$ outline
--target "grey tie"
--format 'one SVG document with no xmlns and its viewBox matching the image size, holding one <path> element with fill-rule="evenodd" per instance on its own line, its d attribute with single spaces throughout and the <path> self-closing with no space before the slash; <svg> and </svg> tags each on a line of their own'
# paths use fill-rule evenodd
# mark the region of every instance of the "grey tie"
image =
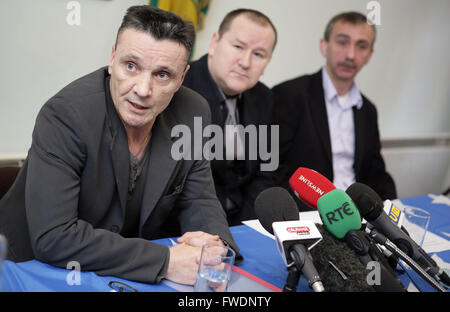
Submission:
<svg viewBox="0 0 450 312">
<path fill-rule="evenodd" d="M 236 111 L 237 102 L 236 98 L 230 98 L 225 101 L 228 110 L 228 114 L 227 117 L 225 121 L 225 125 L 236 125 L 238 124 L 237 109 Z"/>
<path fill-rule="evenodd" d="M 228 115 L 225 121 L 226 156 L 226 160 L 243 159 L 244 155 L 242 139 L 237 127 L 239 120 L 238 112 L 237 107 L 237 98 L 231 99 L 226 99 L 226 103 L 228 111 Z"/>
</svg>

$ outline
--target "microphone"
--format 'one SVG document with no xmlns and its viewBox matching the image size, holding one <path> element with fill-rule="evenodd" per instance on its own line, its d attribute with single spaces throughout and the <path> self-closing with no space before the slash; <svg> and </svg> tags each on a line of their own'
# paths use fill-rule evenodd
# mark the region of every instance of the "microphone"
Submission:
<svg viewBox="0 0 450 312">
<path fill-rule="evenodd" d="M 317 202 L 319 214 L 327 230 L 338 239 L 344 239 L 347 244 L 358 256 L 360 261 L 366 268 L 370 265 L 378 264 L 380 269 L 379 276 L 372 285 L 376 291 L 402 292 L 406 291 L 404 287 L 392 269 L 387 263 L 385 259 L 376 247 L 371 244 L 367 238 L 365 233 L 360 231 L 361 225 L 361 217 L 358 210 L 349 196 L 343 190 L 335 189 L 322 196 Z"/>
<path fill-rule="evenodd" d="M 311 208 L 317 209 L 317 200 L 322 196 L 332 190 L 337 188 L 325 177 L 316 171 L 308 168 L 299 167 L 291 177 L 289 180 L 290 187 L 301 201 Z"/>
<path fill-rule="evenodd" d="M 339 239 L 343 239 L 349 231 L 356 230 L 360 230 L 361 226 L 361 217 L 358 210 L 349 196 L 343 191 L 339 189 L 336 189 L 323 196 L 318 200 L 318 210 L 322 221 L 331 234 L 332 234 Z"/>
<path fill-rule="evenodd" d="M 377 193 L 368 186 L 361 183 L 353 183 L 346 191 L 348 195 L 352 198 L 357 205 L 363 217 L 376 229 L 407 255 L 419 264 L 421 268 L 425 270 L 430 275 L 437 280 L 441 281 L 445 284 L 450 285 L 450 278 L 423 249 L 419 246 L 403 231 L 395 224 L 391 220 L 387 214 L 383 211 L 383 202 Z"/>
<path fill-rule="evenodd" d="M 403 226 L 404 220 L 405 218 L 403 212 L 395 206 L 391 200 L 386 200 L 382 203 L 384 204 L 383 210 L 389 217 L 393 223 L 394 223 L 409 236 L 408 232 L 406 230 Z M 399 257 L 394 253 L 390 252 L 385 246 L 378 244 L 379 249 L 380 249 L 385 257 L 386 257 L 389 264 L 395 271 L 398 266 Z M 370 232 L 374 227 L 369 223 L 367 223 L 366 232 Z"/>
<path fill-rule="evenodd" d="M 311 288 L 316 292 L 321 292 L 325 291 L 319 275 L 310 257 L 309 249 L 313 248 L 322 238 L 320 233 L 312 221 L 299 221 L 299 216 L 297 206 L 294 200 L 285 189 L 278 187 L 272 187 L 261 192 L 255 200 L 255 212 L 262 226 L 269 232 L 275 235 L 278 249 L 286 265 L 289 269 L 289 274 L 284 291 L 295 291 L 298 283 L 299 271 L 301 271 L 308 281 Z"/>
<path fill-rule="evenodd" d="M 353 250 L 344 242 L 334 237 L 322 224 L 316 224 L 323 238 L 321 242 L 311 250 L 314 263 L 322 279 L 323 285 L 328 292 L 373 292 L 376 290 L 367 282 L 367 276 L 368 270 L 362 263 Z"/>
<path fill-rule="evenodd" d="M 296 203 L 290 195 L 284 188 L 278 187 L 272 187 L 264 190 L 256 197 L 254 207 L 255 205 L 255 213 L 260 223 L 269 233 L 273 234 L 272 224 L 273 222 L 299 220 L 299 214 Z"/>
</svg>

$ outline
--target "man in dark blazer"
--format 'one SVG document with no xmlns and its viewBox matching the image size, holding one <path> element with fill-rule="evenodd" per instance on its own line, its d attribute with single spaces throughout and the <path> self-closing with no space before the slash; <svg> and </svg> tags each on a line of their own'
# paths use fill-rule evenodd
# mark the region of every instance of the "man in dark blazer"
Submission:
<svg viewBox="0 0 450 312">
<path fill-rule="evenodd" d="M 259 79 L 270 60 L 276 41 L 276 30 L 270 20 L 260 12 L 248 9 L 239 9 L 228 13 L 221 23 L 218 32 L 214 33 L 211 40 L 208 53 L 196 61 L 190 63 L 191 68 L 187 74 L 183 84 L 201 94 L 208 101 L 212 115 L 212 124 L 218 125 L 224 129 L 230 113 L 229 105 L 235 105 L 237 123 L 245 127 L 249 125 L 270 127 L 273 104 L 273 98 L 270 90 Z M 255 218 L 254 205 L 255 198 L 263 190 L 274 185 L 272 171 L 261 170 L 261 158 L 249 159 L 249 143 L 247 139 L 243 148 L 246 154 L 244 160 L 231 159 L 212 159 L 211 166 L 217 195 L 226 211 L 229 224 L 234 226 L 244 220 Z M 278 166 L 278 156 L 276 166 Z"/>
<path fill-rule="evenodd" d="M 284 82 L 274 87 L 275 105 L 274 124 L 280 124 L 280 140 L 281 150 L 279 171 L 277 176 L 279 184 L 290 190 L 288 180 L 298 167 L 307 167 L 317 171 L 332 181 L 338 188 L 345 189 L 354 182 L 361 182 L 371 187 L 384 199 L 396 199 L 396 189 L 393 179 L 386 171 L 384 162 L 380 152 L 381 147 L 377 119 L 377 111 L 374 105 L 358 90 L 354 81 L 357 73 L 371 58 L 375 37 L 375 26 L 368 24 L 364 15 L 356 12 L 338 14 L 328 23 L 324 37 L 320 42 L 321 53 L 326 59 L 326 64 L 320 71 Z M 300 210 L 310 210 L 307 206 L 297 200 Z"/>
<path fill-rule="evenodd" d="M 47 102 L 39 112 L 33 133 L 32 144 L 23 168 L 11 189 L 0 202 L 0 232 L 5 234 L 9 242 L 9 260 L 22 261 L 35 258 L 46 263 L 65 268 L 70 261 L 78 261 L 82 271 L 92 271 L 102 275 L 112 275 L 131 280 L 154 283 L 166 278 L 184 284 L 195 283 L 202 243 L 210 242 L 222 243 L 220 239 L 226 241 L 240 254 L 228 228 L 225 214 L 214 192 L 209 162 L 205 160 L 174 160 L 171 154 L 172 143 L 171 128 L 182 123 L 193 129 L 194 116 L 201 116 L 207 124 L 211 117 L 206 101 L 193 91 L 181 86 L 194 39 L 193 27 L 185 23 L 176 15 L 148 6 L 136 6 L 128 9 L 118 33 L 116 44 L 113 48 L 110 64 L 69 84 Z M 178 245 L 169 247 L 148 241 L 162 237 L 183 234 Z"/>
</svg>

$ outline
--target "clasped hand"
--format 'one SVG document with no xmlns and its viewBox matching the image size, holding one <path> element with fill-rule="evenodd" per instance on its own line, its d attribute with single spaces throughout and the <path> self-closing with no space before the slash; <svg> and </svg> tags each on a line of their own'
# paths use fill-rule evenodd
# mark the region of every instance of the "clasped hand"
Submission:
<svg viewBox="0 0 450 312">
<path fill-rule="evenodd" d="M 200 231 L 193 232 L 187 232 L 177 239 L 178 244 L 169 248 L 169 263 L 166 275 L 166 279 L 182 284 L 195 285 L 200 259 L 202 246 L 208 243 L 215 243 L 221 245 L 223 245 L 218 235 L 213 235 Z"/>
</svg>

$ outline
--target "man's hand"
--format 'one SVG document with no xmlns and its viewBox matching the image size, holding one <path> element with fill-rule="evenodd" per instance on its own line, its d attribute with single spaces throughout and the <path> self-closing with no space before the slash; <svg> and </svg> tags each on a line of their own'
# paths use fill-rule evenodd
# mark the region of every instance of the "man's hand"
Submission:
<svg viewBox="0 0 450 312">
<path fill-rule="evenodd" d="M 223 245 L 218 235 L 213 235 L 200 231 L 196 231 L 194 232 L 187 232 L 183 234 L 180 238 L 177 239 L 178 243 L 184 243 L 191 246 L 201 247 L 206 244 L 209 243 L 215 243 L 221 245 Z"/>
<path fill-rule="evenodd" d="M 196 231 L 194 232 L 187 232 L 179 238 L 177 239 L 178 245 L 172 246 L 169 250 L 170 252 L 168 269 L 166 275 L 166 279 L 182 284 L 194 285 L 196 281 L 198 270 L 201 254 L 201 247 L 208 243 L 212 243 L 220 245 L 224 245 L 223 244 L 218 235 L 213 235 L 200 231 Z"/>
<path fill-rule="evenodd" d="M 193 285 L 195 284 L 197 276 L 201 253 L 201 247 L 192 246 L 184 244 L 179 244 L 169 248 L 169 263 L 167 271 L 165 278 L 174 282 L 182 284 Z"/>
</svg>

